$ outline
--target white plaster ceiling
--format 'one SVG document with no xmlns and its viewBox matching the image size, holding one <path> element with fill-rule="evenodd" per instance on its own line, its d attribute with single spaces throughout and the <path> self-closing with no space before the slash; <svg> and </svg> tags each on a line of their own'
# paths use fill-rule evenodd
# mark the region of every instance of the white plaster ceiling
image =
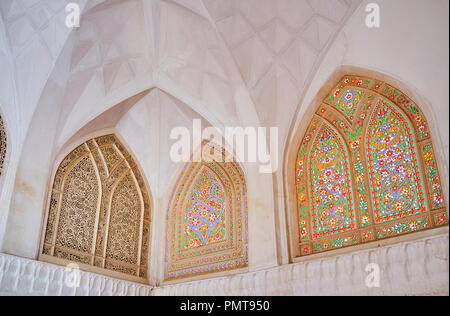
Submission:
<svg viewBox="0 0 450 316">
<path fill-rule="evenodd" d="M 254 103 L 262 126 L 279 126 L 281 137 L 285 135 L 296 106 L 299 102 L 307 80 L 313 75 L 316 65 L 339 29 L 344 23 L 359 1 L 323 0 L 243 0 L 224 1 L 220 0 L 203 0 L 207 8 L 234 59 Z"/>
<path fill-rule="evenodd" d="M 0 103 L 5 110 L 7 117 L 24 137 L 45 88 L 51 80 L 59 86 L 64 97 L 60 103 L 59 136 L 59 143 L 63 143 L 91 120 L 121 101 L 148 88 L 157 87 L 180 100 L 213 124 L 237 126 L 249 124 L 280 127 L 280 137 L 286 137 L 291 120 L 307 86 L 329 45 L 361 0 L 119 0 L 79 0 L 83 13 L 80 29 L 70 30 L 64 24 L 68 0 L 0 0 Z"/>
<path fill-rule="evenodd" d="M 65 26 L 66 13 L 65 8 L 69 0 L 0 0 L 0 63 L 1 67 L 0 80 L 0 102 L 3 106 L 12 131 L 22 135 L 31 120 L 36 105 L 41 95 L 44 86 L 59 56 L 70 33 L 70 29 Z M 82 10 L 87 0 L 78 1 Z"/>
</svg>

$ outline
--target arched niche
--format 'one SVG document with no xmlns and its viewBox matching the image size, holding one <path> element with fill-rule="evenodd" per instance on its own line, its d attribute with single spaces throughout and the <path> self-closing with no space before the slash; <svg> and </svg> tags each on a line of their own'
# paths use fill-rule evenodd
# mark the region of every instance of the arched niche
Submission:
<svg viewBox="0 0 450 316">
<path fill-rule="evenodd" d="M 436 154 L 431 130 L 426 117 L 416 102 L 397 88 L 387 76 L 353 75 L 342 74 L 326 92 L 320 91 L 320 99 L 316 99 L 313 111 L 293 139 L 299 140 L 289 153 L 287 168 L 289 203 L 288 216 L 292 258 L 299 258 L 357 245 L 383 242 L 388 239 L 448 225 L 448 212 L 445 202 L 444 189 L 438 166 L 440 158 Z"/>
<path fill-rule="evenodd" d="M 241 167 L 228 151 L 215 143 L 205 140 L 200 151 L 203 156 L 202 162 L 187 162 L 179 175 L 170 197 L 166 215 L 167 224 L 165 237 L 164 264 L 164 281 L 171 281 L 179 279 L 193 278 L 204 275 L 243 269 L 248 267 L 248 236 L 247 190 L 245 176 Z M 224 158 L 217 161 L 217 153 Z"/>
<path fill-rule="evenodd" d="M 52 263 L 64 265 L 72 262 L 80 265 L 82 269 L 142 283 L 148 283 L 148 266 L 150 242 L 151 212 L 151 198 L 146 188 L 143 177 L 137 165 L 129 152 L 114 134 L 92 138 L 76 148 L 61 161 L 53 180 L 48 206 L 40 259 Z"/>
</svg>

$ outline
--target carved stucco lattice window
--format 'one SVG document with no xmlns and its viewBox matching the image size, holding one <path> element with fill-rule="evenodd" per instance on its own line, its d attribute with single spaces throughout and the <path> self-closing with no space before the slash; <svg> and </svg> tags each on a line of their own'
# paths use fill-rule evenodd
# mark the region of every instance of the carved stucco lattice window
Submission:
<svg viewBox="0 0 450 316">
<path fill-rule="evenodd" d="M 425 117 L 417 105 L 399 90 L 382 81 L 352 76 L 345 76 L 317 110 L 307 131 L 298 152 L 296 174 L 298 211 L 297 216 L 298 224 L 298 255 L 303 256 L 339 248 L 387 238 L 422 230 L 448 225 L 447 211 L 442 194 L 442 189 L 429 128 Z"/>
<path fill-rule="evenodd" d="M 143 279 L 147 278 L 150 230 L 150 198 L 145 187 L 142 176 L 132 157 L 114 135 L 108 135 L 90 140 L 75 149 L 61 163 L 54 178 L 43 249 L 43 259 L 55 263 L 55 259 L 75 262 L 99 268 L 104 272 L 112 271 Z"/>
<path fill-rule="evenodd" d="M 216 144 L 205 141 L 202 146 L 204 162 L 193 162 L 187 163 L 180 175 L 170 198 L 167 214 L 168 224 L 166 234 L 164 279 L 169 280 L 246 267 L 248 266 L 247 233 L 247 193 L 245 177 L 238 163 L 234 161 L 228 152 Z M 210 154 L 213 148 L 224 156 L 223 161 L 233 161 L 231 162 L 215 162 Z"/>
<path fill-rule="evenodd" d="M 6 134 L 2 117 L 0 115 L 0 176 L 1 176 L 3 169 L 3 165 L 5 160 L 6 152 L 7 141 Z"/>
</svg>

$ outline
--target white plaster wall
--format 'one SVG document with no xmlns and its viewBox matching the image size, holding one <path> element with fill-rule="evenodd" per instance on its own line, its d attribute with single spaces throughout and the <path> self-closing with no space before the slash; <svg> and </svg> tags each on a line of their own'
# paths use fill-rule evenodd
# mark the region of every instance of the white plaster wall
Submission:
<svg viewBox="0 0 450 316">
<path fill-rule="evenodd" d="M 324 259 L 287 265 L 265 270 L 206 280 L 158 287 L 150 287 L 117 280 L 89 273 L 81 273 L 81 283 L 79 288 L 69 288 L 65 284 L 67 274 L 65 268 L 26 259 L 0 254 L 0 295 L 49 295 L 53 296 L 88 295 L 110 295 L 199 296 L 325 296 L 334 295 L 343 296 L 438 295 L 449 296 L 448 228 L 438 236 L 422 238 L 418 240 L 342 255 L 333 256 Z M 368 287 L 365 282 L 370 273 L 366 270 L 367 264 L 377 264 L 379 268 L 379 287 Z"/>
<path fill-rule="evenodd" d="M 153 295 L 186 296 L 206 296 L 210 295 L 227 296 L 362 296 L 449 295 L 448 228 L 447 232 L 439 236 L 377 248 L 324 258 L 319 260 L 312 260 L 307 262 L 284 265 L 271 269 L 228 277 L 154 288 Z M 366 284 L 366 278 L 370 275 L 366 270 L 367 264 L 378 264 L 380 273 L 379 287 L 369 288 Z"/>
<path fill-rule="evenodd" d="M 50 264 L 8 255 L 0 254 L 0 296 L 147 296 L 151 295 L 152 288 L 148 286 L 138 284 L 114 279 L 90 273 L 82 272 L 78 276 L 74 277 L 73 270 L 66 270 L 66 268 Z M 70 286 L 79 277 L 80 287 L 74 287 Z"/>
</svg>

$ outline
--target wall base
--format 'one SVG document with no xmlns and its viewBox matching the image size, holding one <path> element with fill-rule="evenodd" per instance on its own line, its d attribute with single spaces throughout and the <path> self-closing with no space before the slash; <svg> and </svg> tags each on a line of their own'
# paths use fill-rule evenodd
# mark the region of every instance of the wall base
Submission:
<svg viewBox="0 0 450 316">
<path fill-rule="evenodd" d="M 382 247 L 282 266 L 271 269 L 225 277 L 163 286 L 154 288 L 147 286 L 114 279 L 81 271 L 81 282 L 78 288 L 68 287 L 65 268 L 41 262 L 0 254 L 0 295 L 49 295 L 53 296 L 88 295 L 175 296 L 223 296 L 227 295 L 238 296 L 279 296 L 342 295 L 383 295 L 387 296 L 398 295 L 449 295 L 449 236 L 447 228 L 445 233 L 439 235 Z M 376 285 L 376 279 L 372 279 L 374 271 L 371 263 L 379 266 L 379 287 L 367 287 L 367 280 L 372 281 L 372 285 Z"/>
</svg>

